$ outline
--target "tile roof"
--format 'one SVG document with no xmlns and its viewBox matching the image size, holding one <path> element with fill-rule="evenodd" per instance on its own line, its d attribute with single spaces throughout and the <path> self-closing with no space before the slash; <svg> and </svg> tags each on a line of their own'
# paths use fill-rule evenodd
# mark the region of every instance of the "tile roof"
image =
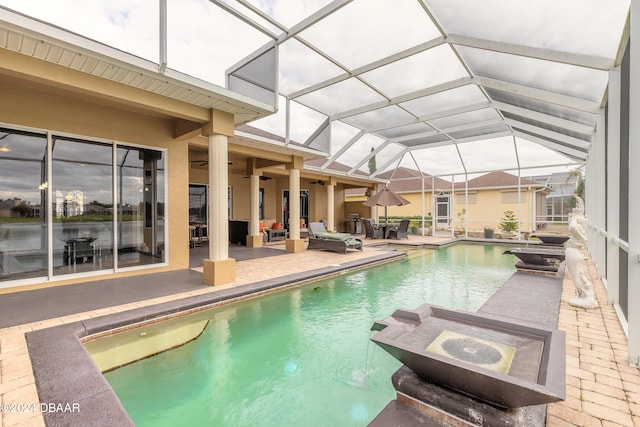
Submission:
<svg viewBox="0 0 640 427">
<path fill-rule="evenodd" d="M 516 187 L 518 186 L 518 177 L 514 175 L 501 171 L 494 172 L 491 172 L 468 181 L 468 188 L 483 188 Z M 520 181 L 521 186 L 530 186 L 544 189 L 545 185 L 527 178 L 521 178 Z M 461 189 L 465 188 L 465 182 L 459 182 L 455 184 L 455 189 Z"/>
</svg>

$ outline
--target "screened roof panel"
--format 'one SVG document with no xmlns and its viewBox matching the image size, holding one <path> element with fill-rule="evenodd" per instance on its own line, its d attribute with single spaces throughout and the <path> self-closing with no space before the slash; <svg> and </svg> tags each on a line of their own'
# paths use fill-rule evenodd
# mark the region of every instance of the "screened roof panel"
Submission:
<svg viewBox="0 0 640 427">
<path fill-rule="evenodd" d="M 522 138 L 516 137 L 516 144 L 520 166 L 524 168 L 548 166 L 549 165 L 563 165 L 571 162 L 572 161 L 569 157 L 558 152 Z"/>
<path fill-rule="evenodd" d="M 415 165 L 410 155 L 399 156 L 397 163 L 435 175 L 464 173 L 463 162 L 474 171 L 486 168 L 513 168 L 513 162 L 482 141 L 507 132 L 525 148 L 518 151 L 521 166 L 555 162 L 582 163 L 587 156 L 598 113 L 607 88 L 608 70 L 614 67 L 629 10 L 630 0 L 542 0 L 536 1 L 488 0 L 479 3 L 466 0 L 214 0 L 168 0 L 168 67 L 220 86 L 227 85 L 225 70 L 240 69 L 235 83 L 275 88 L 281 93 L 278 113 L 252 124 L 302 143 L 330 118 L 330 163 L 359 174 L 368 172 L 365 158 L 373 147 L 382 149 L 376 156 L 379 166 L 408 148 L 419 163 Z M 159 50 L 157 1 L 110 2 L 104 7 L 62 0 L 54 3 L 43 0 L 0 0 L 0 3 L 154 61 Z M 100 76 L 126 85 L 141 78 L 124 67 L 110 73 L 109 63 L 94 65 Z M 92 74 L 77 63 L 82 62 L 80 52 L 64 51 L 62 65 Z M 138 88 L 167 96 L 175 89 L 162 84 L 162 70 L 151 85 Z M 255 59 L 267 44 L 274 43 L 279 51 L 263 61 Z M 25 38 L 21 53 L 36 56 L 27 46 L 39 44 Z M 185 89 L 179 100 L 189 102 L 198 97 Z M 261 70 L 272 66 L 278 70 Z"/>
<path fill-rule="evenodd" d="M 402 103 L 400 105 L 411 113 L 420 117 L 430 115 L 436 115 L 437 113 L 478 103 L 487 102 L 487 98 L 477 86 L 469 84 L 463 86 L 441 92 Z"/>
<path fill-rule="evenodd" d="M 3 0 L 0 4 L 28 15 L 54 24 L 92 39 L 136 55 L 149 60 L 156 60 L 159 49 L 159 42 L 157 36 L 159 28 L 157 16 L 159 12 L 158 2 L 151 2 L 143 0 L 131 0 L 125 5 L 120 4 L 96 2 L 78 2 L 74 0 L 41 1 Z"/>
<path fill-rule="evenodd" d="M 297 98 L 295 99 L 299 102 L 324 113 L 330 115 L 378 102 L 384 101 L 386 99 L 355 78 L 351 78 L 323 88 Z M 343 96 L 346 93 L 350 95 L 347 97 Z"/>
<path fill-rule="evenodd" d="M 572 131 L 569 129 L 559 126 L 555 126 L 552 124 L 532 119 L 515 114 L 507 112 L 502 113 L 505 118 L 514 120 L 523 123 L 538 127 L 544 129 L 587 141 L 591 141 L 591 135 L 579 132 Z"/>
<path fill-rule="evenodd" d="M 443 130 L 471 123 L 481 123 L 489 121 L 495 121 L 501 119 L 500 115 L 493 108 L 485 108 L 476 110 L 440 118 L 429 120 L 428 123 L 439 130 Z"/>
<path fill-rule="evenodd" d="M 444 44 L 362 74 L 363 79 L 377 87 L 388 97 L 392 98 L 450 81 L 470 76 L 457 58 L 449 45 Z"/>
<path fill-rule="evenodd" d="M 392 126 L 396 123 L 401 122 L 406 122 L 414 120 L 416 118 L 397 106 L 389 106 L 346 118 L 343 121 L 354 126 L 367 130 Z"/>
<path fill-rule="evenodd" d="M 600 102 L 608 79 L 608 72 L 604 71 L 520 56 L 460 46 L 458 50 L 474 74 L 485 76 L 504 81 L 516 83 L 531 87 L 568 95 L 584 99 Z"/>
<path fill-rule="evenodd" d="M 375 150 L 385 141 L 371 134 L 367 134 L 356 141 L 346 149 L 344 153 L 336 160 L 350 167 L 355 167 L 364 157 L 370 153 L 372 148 Z"/>
<path fill-rule="evenodd" d="M 502 102 L 536 112 L 538 112 L 594 127 L 596 123 L 596 118 L 595 114 L 581 111 L 575 109 L 541 101 L 515 94 L 489 88 L 485 90 L 492 100 Z"/>
<path fill-rule="evenodd" d="M 517 169 L 518 165 L 518 161 L 513 137 L 509 136 L 470 143 L 458 144 L 458 148 L 463 159 L 467 172 L 481 172 L 505 168 L 512 168 Z M 483 154 L 491 152 L 492 156 L 488 158 Z"/>
<path fill-rule="evenodd" d="M 240 61 L 246 56 L 246 52 L 251 52 L 266 44 L 270 39 L 265 35 L 236 18 L 232 17 L 211 2 L 186 2 L 179 0 L 168 0 L 167 5 L 167 59 L 168 66 L 176 70 L 221 86 L 225 86 L 225 70 Z M 211 49 L 211 46 L 237 46 L 233 49 Z M 204 28 L 212 27 L 212 22 L 216 22 L 215 31 L 203 31 Z M 129 40 L 129 44 L 136 44 Z"/>
<path fill-rule="evenodd" d="M 496 134 L 503 133 L 510 133 L 509 127 L 503 124 L 496 124 L 498 125 L 486 126 L 480 126 L 469 129 L 462 130 L 450 132 L 446 133 L 453 139 L 458 140 L 468 138 L 481 136 L 485 136 L 490 138 Z"/>
<path fill-rule="evenodd" d="M 539 141 L 543 143 L 550 142 L 555 149 L 563 154 L 568 157 L 578 155 L 583 155 L 586 160 L 587 150 L 583 148 L 577 147 L 558 139 L 545 135 L 528 130 L 523 129 L 516 126 L 511 127 L 521 135 L 524 139 L 528 135 Z"/>
<path fill-rule="evenodd" d="M 359 168 L 360 171 L 368 174 L 376 171 L 377 169 L 382 167 L 395 159 L 399 159 L 398 156 L 406 149 L 398 144 L 388 144 L 372 157 L 375 159 L 371 164 L 370 158 L 365 161 Z M 371 165 L 376 165 L 373 169 Z"/>
<path fill-rule="evenodd" d="M 427 15 L 418 2 L 413 0 L 396 0 L 392 2 L 385 0 L 368 0 L 351 2 L 315 25 L 301 32 L 300 36 L 347 67 L 353 69 L 391 55 L 401 50 L 407 49 L 437 37 L 441 36 L 434 24 L 429 21 Z M 361 43 L 345 43 L 345 40 L 359 40 Z"/>
<path fill-rule="evenodd" d="M 488 0 L 480 2 L 471 2 L 467 0 L 427 0 L 426 2 L 446 32 L 519 45 L 613 58 L 617 51 L 620 33 L 611 31 L 612 27 L 619 30 L 624 24 L 629 5 L 629 0 L 613 0 L 605 2 L 598 0 L 538 0 L 534 1 Z"/>
<path fill-rule="evenodd" d="M 291 27 L 319 10 L 333 1 L 331 0 L 318 0 L 292 1 L 282 1 L 266 2 L 262 0 L 244 0 L 249 4 L 283 24 L 287 27 Z"/>
<path fill-rule="evenodd" d="M 348 125 L 340 121 L 331 121 L 331 153 L 337 153 L 341 149 L 354 138 L 357 136 L 360 130 L 350 125 Z"/>
<path fill-rule="evenodd" d="M 448 145 L 431 148 L 414 150 L 410 153 L 420 166 L 422 171 L 435 176 L 441 176 L 451 174 L 457 174 L 464 173 L 464 169 L 456 148 L 454 145 Z M 411 156 L 405 156 L 399 165 L 415 169 L 416 166 Z"/>
<path fill-rule="evenodd" d="M 407 147 L 414 147 L 424 145 L 435 144 L 445 142 L 452 142 L 451 138 L 446 135 L 442 134 L 435 134 L 437 135 L 426 136 L 413 139 L 402 140 L 400 143 Z"/>
<path fill-rule="evenodd" d="M 398 138 L 406 136 L 411 135 L 434 131 L 434 129 L 426 124 L 422 122 L 418 123 L 414 123 L 402 126 L 381 130 L 376 132 L 376 134 L 388 139 Z"/>
<path fill-rule="evenodd" d="M 279 55 L 280 65 L 280 90 L 284 93 L 291 93 L 339 75 L 344 74 L 343 70 L 324 58 L 316 52 L 294 39 L 290 39 L 280 45 Z"/>
</svg>

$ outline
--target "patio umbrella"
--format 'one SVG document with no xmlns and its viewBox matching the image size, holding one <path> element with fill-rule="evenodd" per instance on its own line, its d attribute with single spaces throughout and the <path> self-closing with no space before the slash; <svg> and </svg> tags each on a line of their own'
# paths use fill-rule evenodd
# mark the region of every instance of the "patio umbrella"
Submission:
<svg viewBox="0 0 640 427">
<path fill-rule="evenodd" d="M 384 189 L 378 192 L 363 203 L 366 206 L 374 207 L 375 206 L 383 206 L 385 209 L 385 224 L 389 223 L 388 222 L 387 213 L 387 206 L 402 206 L 410 204 L 408 200 L 397 194 L 385 187 Z"/>
</svg>

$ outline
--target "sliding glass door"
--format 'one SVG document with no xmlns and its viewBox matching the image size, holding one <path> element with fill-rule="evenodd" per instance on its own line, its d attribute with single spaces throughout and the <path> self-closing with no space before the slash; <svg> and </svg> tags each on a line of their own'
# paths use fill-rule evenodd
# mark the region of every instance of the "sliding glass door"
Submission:
<svg viewBox="0 0 640 427">
<path fill-rule="evenodd" d="M 140 266 L 165 262 L 165 155 L 163 151 L 108 142 L 100 142 L 50 134 L 0 128 L 0 283 L 39 278 L 44 281 L 56 276 Z"/>
</svg>

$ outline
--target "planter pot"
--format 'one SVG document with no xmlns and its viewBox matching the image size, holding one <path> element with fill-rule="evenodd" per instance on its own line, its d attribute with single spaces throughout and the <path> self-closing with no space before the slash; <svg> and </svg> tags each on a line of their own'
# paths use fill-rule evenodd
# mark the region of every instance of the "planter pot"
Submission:
<svg viewBox="0 0 640 427">
<path fill-rule="evenodd" d="M 412 226 L 410 230 L 411 230 L 411 234 L 416 235 L 419 233 L 419 227 L 415 226 Z"/>
<path fill-rule="evenodd" d="M 495 230 L 486 228 L 485 230 L 484 228 L 484 238 L 490 239 L 494 237 L 494 231 Z"/>
</svg>

